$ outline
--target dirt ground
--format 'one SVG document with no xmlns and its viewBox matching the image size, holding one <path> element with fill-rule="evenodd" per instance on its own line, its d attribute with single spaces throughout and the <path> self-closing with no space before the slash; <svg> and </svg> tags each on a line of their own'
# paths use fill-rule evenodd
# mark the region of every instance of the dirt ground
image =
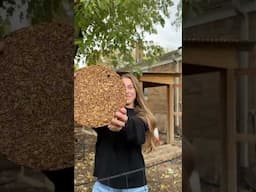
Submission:
<svg viewBox="0 0 256 192">
<path fill-rule="evenodd" d="M 80 128 L 75 131 L 76 132 L 75 159 L 75 192 L 91 192 L 92 187 L 94 183 L 94 177 L 92 176 L 93 172 L 94 160 L 94 147 L 96 140 L 96 135 L 87 134 Z M 181 192 L 182 181 L 181 157 L 172 161 L 166 162 L 146 169 L 148 184 L 150 192 L 171 192 L 169 191 Z"/>
</svg>

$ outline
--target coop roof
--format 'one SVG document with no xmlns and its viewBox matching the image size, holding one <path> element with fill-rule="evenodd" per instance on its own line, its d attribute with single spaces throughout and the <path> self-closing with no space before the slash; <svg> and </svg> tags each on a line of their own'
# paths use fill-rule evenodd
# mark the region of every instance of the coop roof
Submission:
<svg viewBox="0 0 256 192">
<path fill-rule="evenodd" d="M 239 39 L 232 37 L 206 36 L 197 36 L 192 34 L 183 38 L 183 59 L 182 57 L 183 63 L 183 74 L 187 74 L 216 71 L 227 69 L 233 69 L 239 67 L 239 61 L 237 58 L 237 54 L 239 54 L 239 51 L 248 51 L 252 50 L 255 45 L 256 41 L 254 40 L 245 40 Z"/>
<path fill-rule="evenodd" d="M 229 46 L 236 47 L 244 49 L 250 49 L 254 47 L 256 42 L 256 40 L 245 40 L 232 38 L 224 37 L 217 37 L 211 36 L 207 37 L 203 37 L 197 36 L 199 37 L 193 36 L 189 37 L 187 37 L 183 38 L 183 44 L 184 46 L 195 45 L 202 45 L 221 46 Z"/>
</svg>

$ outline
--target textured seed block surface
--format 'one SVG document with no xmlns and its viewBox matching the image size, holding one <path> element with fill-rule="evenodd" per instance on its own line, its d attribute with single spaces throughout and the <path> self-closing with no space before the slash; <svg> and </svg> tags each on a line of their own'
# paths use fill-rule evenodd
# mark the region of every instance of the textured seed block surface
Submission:
<svg viewBox="0 0 256 192">
<path fill-rule="evenodd" d="M 103 126 L 108 124 L 114 116 L 114 114 L 120 107 L 124 107 L 126 103 L 126 94 L 124 85 L 119 75 L 111 69 L 103 65 L 96 65 L 92 66 L 86 67 L 77 71 L 75 75 L 74 100 L 74 116 L 75 120 L 78 124 L 83 125 L 87 127 L 98 127 Z"/>
<path fill-rule="evenodd" d="M 74 158 L 73 149 L 74 145 L 73 110 L 73 58 L 74 54 L 73 37 L 73 27 L 66 24 L 58 23 L 45 23 L 18 30 L 10 34 L 3 39 L 4 45 L 4 49 L 0 54 L 0 69 L 1 73 L 0 80 L 0 101 L 1 105 L 0 110 L 0 153 L 4 154 L 8 159 L 20 165 L 42 170 L 54 170 L 69 167 L 74 164 Z"/>
</svg>

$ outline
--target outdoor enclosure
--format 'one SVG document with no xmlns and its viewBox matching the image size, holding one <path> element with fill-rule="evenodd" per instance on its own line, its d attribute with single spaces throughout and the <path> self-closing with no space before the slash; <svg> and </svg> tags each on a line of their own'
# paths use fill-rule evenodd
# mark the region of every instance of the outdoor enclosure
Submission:
<svg viewBox="0 0 256 192">
<path fill-rule="evenodd" d="M 255 92 L 251 93 L 255 88 L 255 78 L 250 77 L 250 82 L 243 84 L 248 86 L 247 92 L 241 92 L 241 84 L 239 85 L 239 80 L 242 76 L 255 75 L 255 69 L 250 68 L 240 69 L 240 63 L 241 51 L 247 52 L 253 48 L 254 42 L 248 41 L 217 39 L 185 39 L 184 44 L 183 71 L 183 103 L 185 107 L 183 109 L 183 133 L 193 144 L 197 150 L 197 160 L 199 172 L 202 179 L 212 186 L 208 190 L 206 185 L 205 190 L 229 192 L 236 192 L 241 186 L 242 181 L 251 187 L 256 183 L 252 171 L 250 177 L 248 177 L 249 173 L 241 174 L 241 166 L 247 161 L 249 169 L 255 167 L 255 145 L 256 141 L 255 128 L 255 116 L 251 115 L 251 131 L 245 130 L 245 126 L 241 125 L 242 115 L 248 115 L 245 109 L 255 109 Z M 250 142 L 249 147 L 238 145 L 241 141 L 246 143 Z"/>
</svg>

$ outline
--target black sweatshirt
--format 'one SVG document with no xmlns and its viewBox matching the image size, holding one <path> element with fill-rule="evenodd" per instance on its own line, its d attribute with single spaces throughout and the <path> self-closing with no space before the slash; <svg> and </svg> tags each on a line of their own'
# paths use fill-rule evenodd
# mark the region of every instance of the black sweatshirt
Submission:
<svg viewBox="0 0 256 192">
<path fill-rule="evenodd" d="M 135 111 L 132 109 L 127 108 L 128 121 L 123 129 L 119 132 L 114 132 L 109 130 L 106 126 L 94 129 L 97 133 L 97 137 L 95 159 L 94 175 L 98 180 L 126 172 L 146 167 L 145 165 L 141 150 L 142 150 L 142 145 L 145 141 L 145 134 L 148 129 L 147 124 L 141 119 L 137 117 Z M 116 188 L 128 188 L 139 187 L 143 186 L 147 183 L 144 169 L 139 171 L 128 175 L 106 180 L 100 182 L 111 187 Z"/>
</svg>

